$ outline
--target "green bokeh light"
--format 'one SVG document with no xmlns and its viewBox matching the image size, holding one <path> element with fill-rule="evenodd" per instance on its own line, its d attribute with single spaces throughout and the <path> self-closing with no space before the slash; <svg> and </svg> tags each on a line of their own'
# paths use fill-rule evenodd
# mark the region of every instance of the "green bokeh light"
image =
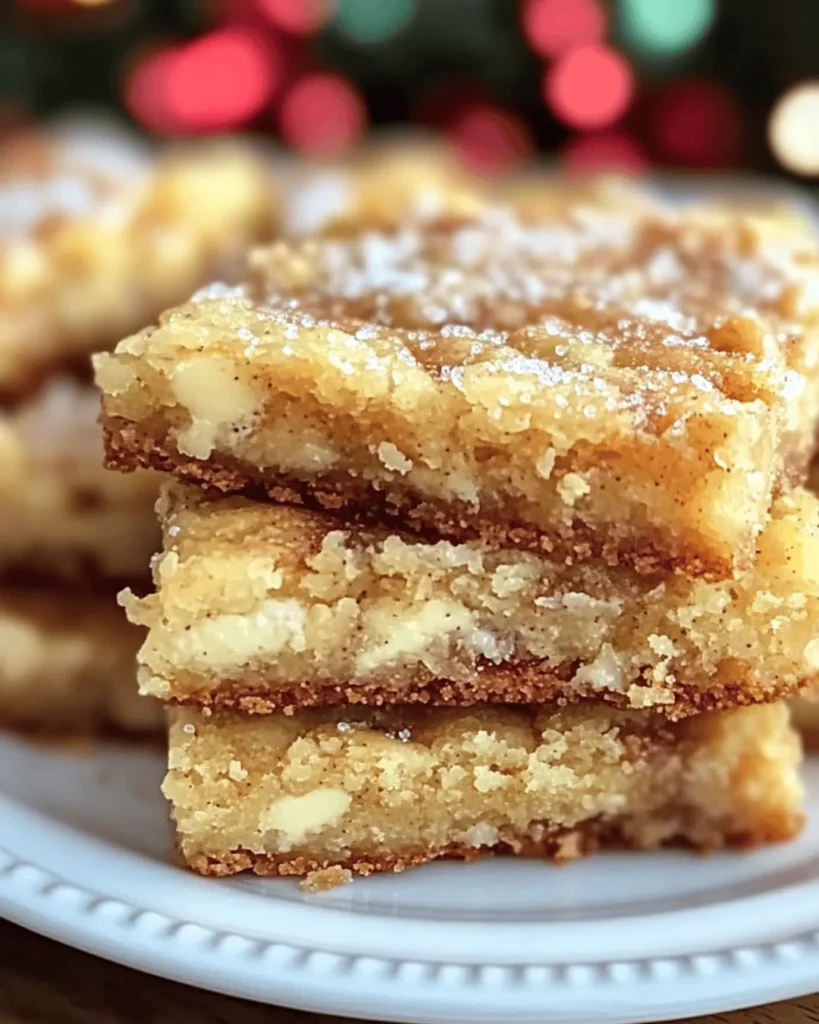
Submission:
<svg viewBox="0 0 819 1024">
<path fill-rule="evenodd" d="M 381 41 L 399 32 L 409 24 L 416 12 L 416 0 L 339 0 L 334 21 L 336 28 L 346 36 L 358 42 L 368 43 Z"/>
<path fill-rule="evenodd" d="M 682 52 L 697 44 L 709 32 L 715 17 L 715 0 L 619 0 L 619 15 L 620 31 L 625 42 L 632 48 L 646 53 L 662 55 Z"/>
</svg>

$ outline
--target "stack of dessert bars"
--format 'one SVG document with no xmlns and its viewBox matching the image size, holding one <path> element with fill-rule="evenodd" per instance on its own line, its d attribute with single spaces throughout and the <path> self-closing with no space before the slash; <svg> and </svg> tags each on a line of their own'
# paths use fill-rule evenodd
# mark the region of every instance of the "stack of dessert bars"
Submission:
<svg viewBox="0 0 819 1024">
<path fill-rule="evenodd" d="M 221 146 L 153 158 L 124 137 L 96 134 L 77 128 L 10 137 L 0 148 L 0 648 L 0 723 L 37 731 L 86 733 L 109 728 L 131 732 L 160 731 L 162 716 L 154 703 L 137 697 L 133 663 L 142 635 L 124 621 L 114 596 L 123 583 L 146 579 L 148 561 L 159 540 L 154 511 L 159 476 L 146 472 L 119 478 L 103 469 L 98 395 L 91 380 L 90 353 L 110 345 L 236 262 L 253 241 L 272 238 L 273 198 L 265 166 L 245 152 Z"/>
<path fill-rule="evenodd" d="M 284 242 L 251 253 L 243 286 L 211 286 L 96 361 L 108 465 L 123 470 L 148 468 L 173 474 L 158 503 L 164 548 L 153 564 L 154 593 L 123 598 L 130 620 L 149 629 L 139 657 L 141 691 L 170 706 L 168 796 L 183 860 L 200 873 L 304 874 L 314 888 L 442 857 L 471 858 L 492 851 L 570 858 L 601 845 L 746 845 L 788 838 L 801 826 L 800 745 L 782 700 L 816 679 L 819 668 L 819 501 L 802 487 L 819 412 L 819 252 L 807 234 L 768 231 L 744 216 L 593 208 L 582 203 L 528 220 L 506 209 L 487 209 L 472 218 Z"/>
</svg>

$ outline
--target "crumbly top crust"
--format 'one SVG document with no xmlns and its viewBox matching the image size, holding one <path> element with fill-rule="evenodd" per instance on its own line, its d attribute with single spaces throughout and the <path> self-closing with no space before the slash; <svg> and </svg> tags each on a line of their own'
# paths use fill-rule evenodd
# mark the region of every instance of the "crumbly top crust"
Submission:
<svg viewBox="0 0 819 1024">
<path fill-rule="evenodd" d="M 527 225 L 508 209 L 489 209 L 473 221 L 410 226 L 392 233 L 365 232 L 353 237 L 282 242 L 251 254 L 249 283 L 236 290 L 217 285 L 201 290 L 190 305 L 169 313 L 166 320 L 208 323 L 223 343 L 229 333 L 250 359 L 263 358 L 267 345 L 274 344 L 277 357 L 288 353 L 279 342 L 291 339 L 294 358 L 303 335 L 326 335 L 336 329 L 348 337 L 351 349 L 370 348 L 374 359 L 395 357 L 467 392 L 469 367 L 530 380 L 535 391 L 549 387 L 558 402 L 586 398 L 590 420 L 624 407 L 662 415 L 669 397 L 747 401 L 799 394 L 806 356 L 799 335 L 819 314 L 819 253 L 807 236 L 771 236 L 749 219 L 716 216 L 621 215 L 577 206 L 561 218 Z M 514 395 L 508 405 L 526 404 L 526 395 Z M 646 422 L 645 427 L 662 429 L 670 424 Z M 125 351 L 142 347 L 132 338 Z M 141 343 L 150 346 L 151 331 Z"/>
</svg>

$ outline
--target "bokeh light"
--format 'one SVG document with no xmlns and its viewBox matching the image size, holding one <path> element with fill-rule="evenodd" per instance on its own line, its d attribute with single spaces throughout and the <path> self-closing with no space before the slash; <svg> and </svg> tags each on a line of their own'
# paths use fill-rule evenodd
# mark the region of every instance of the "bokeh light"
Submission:
<svg viewBox="0 0 819 1024">
<path fill-rule="evenodd" d="M 337 8 L 333 23 L 340 32 L 356 42 L 365 43 L 381 42 L 397 34 L 411 22 L 416 13 L 416 0 L 337 0 Z"/>
<path fill-rule="evenodd" d="M 712 27 L 715 17 L 715 0 L 619 0 L 619 26 L 621 34 L 630 47 L 648 54 L 664 55 L 684 52 L 702 40 Z"/>
<path fill-rule="evenodd" d="M 172 73 L 176 54 L 172 48 L 166 48 L 143 56 L 135 65 L 131 73 L 127 75 L 124 92 L 124 100 L 126 107 L 133 117 L 144 127 L 158 134 L 172 134 L 180 131 L 181 127 L 168 105 L 167 99 L 169 90 L 168 84 Z"/>
<path fill-rule="evenodd" d="M 366 124 L 367 112 L 362 96 L 348 80 L 332 73 L 312 73 L 296 81 L 284 97 L 279 114 L 279 127 L 284 140 L 303 153 L 319 157 L 330 157 L 340 155 L 358 139 Z"/>
<path fill-rule="evenodd" d="M 805 81 L 787 91 L 776 103 L 771 113 L 768 126 L 769 144 L 778 161 L 787 169 L 799 175 L 808 176 L 819 176 L 819 80 Z"/>
<path fill-rule="evenodd" d="M 543 92 L 545 101 L 559 119 L 571 127 L 587 130 L 607 127 L 619 119 L 629 107 L 634 91 L 633 74 L 626 60 L 610 47 L 600 44 L 590 44 L 574 48 L 559 59 L 544 75 Z"/>
<path fill-rule="evenodd" d="M 458 159 L 473 171 L 489 176 L 501 174 L 522 161 L 533 149 L 534 143 L 529 129 L 522 120 L 507 110 L 488 104 L 473 104 L 466 108 L 458 117 L 452 127 L 452 142 Z"/>
<path fill-rule="evenodd" d="M 716 81 L 706 80 L 688 80 L 673 84 L 654 97 L 650 107 L 651 130 L 658 152 L 666 162 L 701 168 L 723 168 L 736 164 L 741 156 L 743 144 L 743 116 L 738 100 L 726 87 Z"/>
<path fill-rule="evenodd" d="M 602 41 L 606 32 L 606 16 L 599 0 L 529 0 L 522 12 L 523 31 L 533 50 L 543 57 L 554 57 L 577 45 Z"/>
<path fill-rule="evenodd" d="M 260 112 L 269 101 L 281 82 L 283 66 L 275 41 L 241 28 L 226 28 L 211 32 L 191 43 L 153 53 L 139 62 L 126 83 L 126 103 L 133 115 L 146 127 L 164 134 L 187 134 L 224 130 L 241 126 Z"/>
<path fill-rule="evenodd" d="M 180 122 L 194 130 L 217 130 L 241 125 L 260 111 L 271 98 L 281 79 L 281 61 L 269 41 L 250 31 L 227 28 L 210 33 L 184 48 L 177 57 L 168 82 L 168 105 Z"/>
<path fill-rule="evenodd" d="M 298 35 L 309 35 L 319 30 L 331 13 L 330 0 L 258 0 L 260 10 L 279 28 L 287 32 Z"/>
<path fill-rule="evenodd" d="M 561 163 L 570 173 L 579 175 L 606 172 L 617 172 L 633 175 L 641 174 L 649 168 L 650 160 L 639 140 L 626 133 L 613 131 L 575 136 L 566 143 L 561 154 Z"/>
</svg>

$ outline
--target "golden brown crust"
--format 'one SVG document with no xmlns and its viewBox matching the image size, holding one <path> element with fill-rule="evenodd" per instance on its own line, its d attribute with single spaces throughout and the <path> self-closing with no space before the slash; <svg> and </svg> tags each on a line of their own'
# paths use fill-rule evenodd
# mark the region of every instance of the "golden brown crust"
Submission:
<svg viewBox="0 0 819 1024">
<path fill-rule="evenodd" d="M 552 830 L 542 825 L 533 827 L 530 835 L 508 837 L 494 847 L 477 849 L 462 843 L 455 843 L 438 850 L 415 848 L 399 852 L 353 851 L 350 856 L 336 860 L 299 855 L 258 853 L 243 848 L 218 857 L 197 854 L 186 861 L 188 867 L 201 875 L 223 877 L 246 871 L 262 876 L 304 876 L 333 867 L 350 870 L 357 875 L 366 876 L 378 872 L 398 872 L 439 859 L 473 861 L 487 856 L 508 855 L 542 858 L 559 864 L 593 854 L 601 848 L 628 849 L 638 846 L 621 826 L 605 822 L 589 822 L 578 828 Z M 802 817 L 788 813 L 758 822 L 754 830 L 721 836 L 721 846 L 736 849 L 750 849 L 767 843 L 788 841 L 798 834 L 803 824 Z M 664 845 L 690 847 L 706 854 L 720 845 L 715 841 L 706 845 L 694 844 L 684 837 L 675 837 Z"/>
<path fill-rule="evenodd" d="M 574 662 L 558 666 L 537 662 L 499 666 L 484 662 L 482 673 L 476 679 L 463 682 L 442 679 L 420 680 L 414 685 L 390 685 L 381 681 L 368 681 L 357 684 L 329 681 L 265 689 L 266 678 L 262 672 L 246 671 L 241 680 L 225 680 L 215 688 L 206 684 L 183 699 L 173 697 L 166 702 L 178 706 L 194 706 L 207 710 L 234 710 L 249 714 L 292 713 L 300 708 L 323 707 L 356 704 L 379 707 L 397 704 L 415 704 L 449 707 L 468 707 L 483 703 L 506 704 L 538 704 L 553 702 L 561 706 L 592 700 L 625 709 L 634 708 L 633 694 L 579 685 L 566 686 L 580 667 Z M 673 703 L 651 705 L 651 710 L 675 722 L 705 712 L 772 702 L 792 696 L 801 686 L 788 684 L 759 686 L 751 679 L 727 681 L 714 680 L 706 690 L 679 682 L 667 687 Z"/>
<path fill-rule="evenodd" d="M 490 546 L 543 551 L 571 562 L 598 557 L 610 565 L 625 564 L 641 574 L 676 571 L 709 579 L 724 579 L 734 573 L 735 565 L 711 552 L 707 559 L 700 549 L 679 544 L 674 552 L 668 548 L 668 537 L 643 535 L 639 544 L 633 543 L 630 548 L 616 547 L 604 536 L 576 524 L 561 535 L 545 534 L 530 524 L 509 524 L 486 518 L 458 502 L 419 501 L 418 496 L 395 487 L 377 489 L 351 477 L 331 481 L 326 477 L 310 482 L 269 470 L 262 474 L 258 468 L 214 451 L 207 462 L 179 454 L 167 433 L 157 438 L 122 417 L 106 416 L 103 423 L 107 468 L 128 472 L 144 467 L 159 470 L 215 491 L 268 497 L 279 503 L 338 513 L 348 522 L 372 523 L 374 519 L 400 519 L 402 527 L 456 541 L 478 539 Z"/>
</svg>

